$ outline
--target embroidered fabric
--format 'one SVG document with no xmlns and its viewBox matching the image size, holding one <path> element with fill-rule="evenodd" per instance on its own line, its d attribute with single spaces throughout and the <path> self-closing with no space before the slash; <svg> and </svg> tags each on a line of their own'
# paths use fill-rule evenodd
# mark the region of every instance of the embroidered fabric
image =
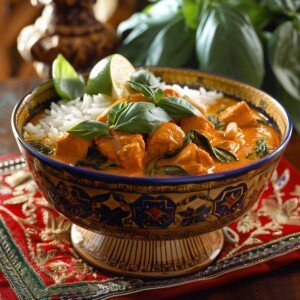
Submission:
<svg viewBox="0 0 300 300">
<path fill-rule="evenodd" d="M 231 280 L 251 274 L 271 269 L 269 262 L 279 258 L 283 261 L 299 260 L 300 234 L 300 173 L 283 160 L 279 165 L 262 197 L 250 211 L 244 217 L 224 228 L 224 232 L 226 240 L 223 250 L 216 262 L 200 272 L 186 276 L 173 279 L 155 280 L 147 280 L 118 277 L 93 267 L 81 259 L 74 250 L 70 242 L 70 222 L 55 212 L 42 197 L 30 175 L 24 168 L 24 161 L 18 156 L 6 157 L 0 161 L 0 265 L 3 273 L 0 272 L 0 297 L 12 299 L 39 299 L 53 297 L 60 299 L 67 297 L 74 299 L 95 299 L 99 298 L 104 299 L 119 295 L 132 294 L 132 298 L 138 297 L 133 294 L 142 291 L 158 299 L 164 295 L 172 295 L 174 290 L 177 296 L 179 287 L 182 294 L 218 285 Z M 262 266 L 268 263 L 268 269 Z"/>
</svg>

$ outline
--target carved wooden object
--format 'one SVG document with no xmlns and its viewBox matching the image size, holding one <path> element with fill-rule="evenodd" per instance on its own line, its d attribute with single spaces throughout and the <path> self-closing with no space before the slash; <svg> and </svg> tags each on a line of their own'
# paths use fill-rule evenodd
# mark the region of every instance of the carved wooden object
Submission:
<svg viewBox="0 0 300 300">
<path fill-rule="evenodd" d="M 36 20 L 35 24 L 25 27 L 21 32 L 18 39 L 18 50 L 25 60 L 33 60 L 36 69 L 39 75 L 43 78 L 49 77 L 50 73 L 50 67 L 57 54 L 62 53 L 72 64 L 78 71 L 85 71 L 95 64 L 100 59 L 108 55 L 114 51 L 117 43 L 117 38 L 114 31 L 108 25 L 104 25 L 97 20 L 94 15 L 93 8 L 96 0 L 32 0 L 32 5 L 45 5 L 42 16 Z"/>
</svg>

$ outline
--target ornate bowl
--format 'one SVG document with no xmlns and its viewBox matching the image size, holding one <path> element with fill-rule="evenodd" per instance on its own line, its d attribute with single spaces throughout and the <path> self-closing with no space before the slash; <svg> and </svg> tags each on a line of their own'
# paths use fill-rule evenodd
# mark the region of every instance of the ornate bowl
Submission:
<svg viewBox="0 0 300 300">
<path fill-rule="evenodd" d="M 292 127 L 291 120 L 282 106 L 275 100 L 265 93 L 247 85 L 229 79 L 195 71 L 165 68 L 153 68 L 152 71 L 169 83 L 176 83 L 196 88 L 203 87 L 220 91 L 227 95 L 246 101 L 269 117 L 281 135 L 281 144 L 276 150 L 267 156 L 245 167 L 221 173 L 208 175 L 164 178 L 137 178 L 105 174 L 68 165 L 54 160 L 38 152 L 25 143 L 22 137 L 23 128 L 28 120 L 51 102 L 58 100 L 51 81 L 42 84 L 22 99 L 15 108 L 12 118 L 12 125 L 15 137 L 33 177 L 46 200 L 60 213 L 72 221 L 71 239 L 76 250 L 87 260 L 101 268 L 126 275 L 156 277 L 180 275 L 195 271 L 206 266 L 214 260 L 221 250 L 224 238 L 221 229 L 229 223 L 246 213 L 259 198 L 282 155 L 291 135 Z"/>
</svg>

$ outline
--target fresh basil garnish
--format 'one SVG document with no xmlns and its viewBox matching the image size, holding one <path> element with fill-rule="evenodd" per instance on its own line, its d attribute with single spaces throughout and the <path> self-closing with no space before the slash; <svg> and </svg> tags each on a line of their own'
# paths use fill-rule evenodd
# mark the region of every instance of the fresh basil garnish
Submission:
<svg viewBox="0 0 300 300">
<path fill-rule="evenodd" d="M 159 166 L 158 167 L 157 162 L 156 162 L 153 164 L 148 165 L 145 171 L 145 173 L 149 176 L 185 176 L 189 174 L 181 167 L 176 165 L 169 165 Z"/>
<path fill-rule="evenodd" d="M 136 91 L 142 94 L 146 97 L 156 102 L 155 99 L 155 94 L 151 87 L 150 87 L 147 85 L 136 82 L 130 81 L 128 81 L 129 85 Z"/>
<path fill-rule="evenodd" d="M 29 141 L 28 143 L 31 147 L 40 152 L 43 154 L 47 155 L 51 155 L 54 152 L 53 149 L 50 148 L 36 141 Z"/>
<path fill-rule="evenodd" d="M 168 97 L 159 101 L 158 106 L 162 108 L 167 111 L 169 115 L 171 115 L 174 119 L 178 119 L 195 115 L 199 115 L 200 113 L 198 109 L 197 109 L 188 102 L 182 98 L 176 97 Z"/>
<path fill-rule="evenodd" d="M 104 170 L 110 168 L 117 167 L 117 164 L 108 160 L 108 159 L 104 156 L 96 149 L 92 147 L 89 147 L 88 152 L 85 158 L 81 160 L 76 163 L 76 166 L 89 167 L 98 170 Z"/>
<path fill-rule="evenodd" d="M 218 147 L 216 147 L 212 146 L 208 138 L 207 137 L 196 130 L 192 130 L 187 133 L 187 135 L 190 135 L 190 138 L 194 144 L 195 144 L 199 147 L 203 147 L 207 151 L 216 159 L 221 162 L 231 162 L 236 161 L 238 160 L 237 156 L 233 153 L 225 149 Z"/>
<path fill-rule="evenodd" d="M 270 152 L 270 150 L 267 144 L 265 139 L 260 139 L 256 141 L 256 147 L 254 152 L 250 153 L 248 153 L 245 157 L 248 159 L 253 159 L 255 157 L 262 158 L 269 154 Z"/>
<path fill-rule="evenodd" d="M 108 121 L 110 125 L 116 124 L 115 123 L 118 119 L 118 118 L 121 113 L 128 105 L 127 101 L 125 101 L 113 106 L 109 111 L 108 116 Z"/>
<path fill-rule="evenodd" d="M 90 120 L 86 120 L 86 121 L 81 122 L 68 130 L 67 132 L 71 134 L 86 140 L 90 140 L 93 138 L 101 136 L 108 137 L 110 136 L 109 131 L 109 124 L 102 122 Z"/>
<path fill-rule="evenodd" d="M 206 116 L 206 118 L 214 125 L 216 130 L 224 129 L 225 127 L 225 123 L 223 122 L 219 122 L 216 116 L 210 115 Z"/>
<path fill-rule="evenodd" d="M 150 72 L 147 70 L 140 70 L 136 72 L 131 76 L 131 81 L 137 83 L 143 84 L 152 87 L 158 87 L 160 83 L 160 80 Z"/>
<path fill-rule="evenodd" d="M 151 103 L 145 102 L 137 102 L 133 103 L 130 103 L 120 114 L 115 124 L 115 130 L 130 132 L 146 134 L 150 133 L 156 129 L 161 123 L 170 121 L 172 119 L 167 112 Z"/>
<path fill-rule="evenodd" d="M 140 83 L 131 81 L 128 81 L 129 85 L 135 90 L 141 93 L 146 97 L 150 99 L 155 103 L 159 103 L 160 101 L 163 97 L 163 92 L 161 88 L 157 88 L 155 91 L 152 87 L 145 84 Z"/>
<path fill-rule="evenodd" d="M 81 97 L 84 93 L 85 85 L 83 77 L 78 74 L 70 63 L 65 59 L 63 55 L 59 54 L 53 63 L 52 68 L 52 75 L 54 86 L 56 92 L 62 99 L 66 100 L 70 100 L 75 99 Z"/>
</svg>

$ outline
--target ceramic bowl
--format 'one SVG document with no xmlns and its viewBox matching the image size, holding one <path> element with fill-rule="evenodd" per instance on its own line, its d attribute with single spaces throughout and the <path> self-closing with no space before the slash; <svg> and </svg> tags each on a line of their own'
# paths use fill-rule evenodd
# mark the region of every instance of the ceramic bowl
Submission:
<svg viewBox="0 0 300 300">
<path fill-rule="evenodd" d="M 146 276 L 176 276 L 203 268 L 214 260 L 222 248 L 223 240 L 222 228 L 247 212 L 259 198 L 267 184 L 272 173 L 278 164 L 291 135 L 292 127 L 291 120 L 282 106 L 270 96 L 263 92 L 247 85 L 225 78 L 196 71 L 166 68 L 153 68 L 152 71 L 167 83 L 185 85 L 194 88 L 202 87 L 219 91 L 238 100 L 244 100 L 270 118 L 280 135 L 281 139 L 280 146 L 269 155 L 245 167 L 217 174 L 164 178 L 138 178 L 112 175 L 84 169 L 59 162 L 38 152 L 25 143 L 22 137 L 23 128 L 27 121 L 52 101 L 58 100 L 51 81 L 42 84 L 22 99 L 15 108 L 12 118 L 12 125 L 15 137 L 33 177 L 46 200 L 60 213 L 72 222 L 71 239 L 76 250 L 87 260 L 105 269 L 127 275 Z"/>
</svg>

